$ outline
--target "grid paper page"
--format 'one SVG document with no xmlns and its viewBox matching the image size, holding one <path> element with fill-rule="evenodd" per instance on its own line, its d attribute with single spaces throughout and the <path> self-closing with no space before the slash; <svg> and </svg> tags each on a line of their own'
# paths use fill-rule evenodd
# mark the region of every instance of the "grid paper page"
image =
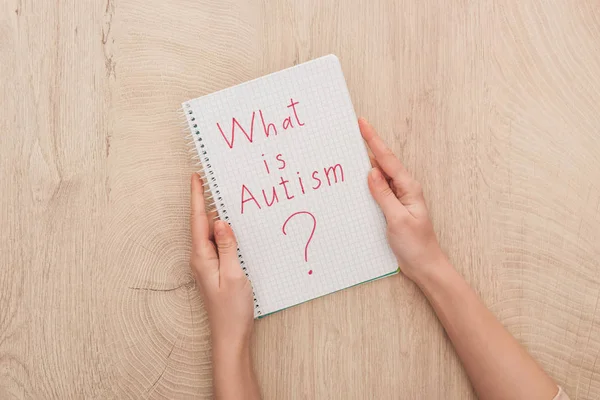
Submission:
<svg viewBox="0 0 600 400">
<path fill-rule="evenodd" d="M 184 103 L 184 109 L 194 116 L 194 121 L 188 118 L 192 132 L 199 131 L 195 142 L 215 198 L 221 219 L 228 219 L 237 237 L 241 254 L 254 289 L 257 301 L 255 316 L 265 315 L 341 289 L 396 272 L 397 263 L 386 241 L 384 217 L 369 193 L 367 179 L 370 165 L 338 58 L 330 55 Z"/>
</svg>

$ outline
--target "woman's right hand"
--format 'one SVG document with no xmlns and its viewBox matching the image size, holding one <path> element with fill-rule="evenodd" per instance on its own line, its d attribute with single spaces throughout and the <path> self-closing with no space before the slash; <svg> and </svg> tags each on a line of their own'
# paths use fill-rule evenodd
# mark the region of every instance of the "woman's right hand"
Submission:
<svg viewBox="0 0 600 400">
<path fill-rule="evenodd" d="M 444 261 L 446 257 L 440 247 L 431 222 L 420 184 L 411 176 L 400 161 L 385 144 L 372 127 L 365 119 L 359 118 L 359 125 L 362 135 L 374 157 L 372 161 L 373 167 L 368 178 L 369 187 L 372 195 L 381 208 L 387 221 L 387 234 L 390 245 L 398 261 L 401 271 L 418 285 L 421 279 Z"/>
<path fill-rule="evenodd" d="M 360 119 L 359 123 L 362 134 L 374 156 L 374 167 L 369 175 L 368 182 L 371 193 L 383 211 L 388 223 L 387 231 L 388 239 L 403 272 L 420 287 L 445 329 L 480 399 L 552 399 L 558 390 L 557 385 L 519 344 L 486 307 L 467 283 L 451 266 L 439 245 L 431 223 L 420 185 L 410 175 L 398 159 L 377 135 L 373 128 L 364 120 Z"/>
</svg>

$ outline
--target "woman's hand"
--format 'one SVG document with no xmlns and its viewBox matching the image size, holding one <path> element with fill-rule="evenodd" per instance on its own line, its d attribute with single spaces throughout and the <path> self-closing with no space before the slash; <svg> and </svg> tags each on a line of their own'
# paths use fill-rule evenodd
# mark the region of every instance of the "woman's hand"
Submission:
<svg viewBox="0 0 600 400">
<path fill-rule="evenodd" d="M 388 239 L 403 272 L 419 286 L 430 303 L 452 342 L 480 399 L 551 399 L 558 390 L 557 386 L 484 305 L 475 293 L 451 265 L 440 248 L 431 223 L 420 186 L 410 175 L 399 160 L 385 145 L 370 125 L 363 119 L 358 120 L 363 137 L 374 155 L 373 166 L 368 181 L 371 193 L 383 211 L 388 223 L 387 231 Z"/>
<path fill-rule="evenodd" d="M 217 220 L 214 224 L 214 243 L 209 222 L 213 217 L 208 215 L 205 209 L 202 181 L 198 174 L 193 174 L 191 182 L 191 222 L 192 248 L 190 266 L 201 292 L 208 315 L 214 349 L 240 352 L 248 348 L 254 322 L 253 307 L 253 293 L 251 285 L 241 268 L 238 259 L 236 239 L 229 225 L 223 221 Z"/>
<path fill-rule="evenodd" d="M 381 208 L 387 220 L 387 232 L 388 240 L 404 274 L 417 283 L 425 273 L 439 265 L 445 256 L 439 245 L 430 220 L 420 184 L 412 178 L 400 161 L 384 143 L 369 123 L 360 117 L 359 124 L 362 135 L 374 157 L 372 161 L 373 167 L 369 175 L 368 182 L 370 190 L 374 198 Z"/>
<path fill-rule="evenodd" d="M 219 399 L 242 399 L 255 400 L 260 398 L 260 392 L 252 367 L 250 344 L 254 320 L 253 307 L 253 293 L 251 285 L 241 268 L 238 259 L 236 239 L 229 225 L 219 220 L 214 222 L 214 243 L 209 223 L 215 215 L 208 216 L 205 207 L 202 182 L 199 175 L 193 174 L 191 180 L 191 222 L 192 248 L 190 266 L 201 292 L 208 316 L 212 339 L 214 398 Z"/>
</svg>

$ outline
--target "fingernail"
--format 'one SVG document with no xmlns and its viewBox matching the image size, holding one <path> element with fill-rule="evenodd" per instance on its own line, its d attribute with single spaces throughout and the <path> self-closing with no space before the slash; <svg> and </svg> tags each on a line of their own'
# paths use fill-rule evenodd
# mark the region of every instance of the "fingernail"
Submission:
<svg viewBox="0 0 600 400">
<path fill-rule="evenodd" d="M 376 182 L 383 180 L 381 179 L 383 178 L 381 173 L 378 168 L 372 168 L 370 172 L 373 180 Z"/>
<path fill-rule="evenodd" d="M 217 220 L 219 221 L 215 221 L 214 228 L 216 237 L 217 236 L 224 236 L 226 231 L 225 223 L 223 221 Z"/>
</svg>

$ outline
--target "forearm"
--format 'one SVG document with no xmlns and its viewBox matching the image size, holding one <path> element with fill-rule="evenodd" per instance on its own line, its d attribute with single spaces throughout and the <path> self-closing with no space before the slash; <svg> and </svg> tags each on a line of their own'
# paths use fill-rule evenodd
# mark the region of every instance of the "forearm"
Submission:
<svg viewBox="0 0 600 400">
<path fill-rule="evenodd" d="M 215 345 L 213 348 L 213 382 L 215 398 L 219 400 L 230 400 L 234 399 L 251 400 L 260 400 L 260 393 L 258 385 L 253 369 L 250 349 L 248 345 L 240 348 L 224 345 Z"/>
<path fill-rule="evenodd" d="M 431 304 L 454 346 L 475 390 L 481 399 L 531 399 L 550 400 L 556 395 L 557 387 L 553 381 L 484 305 L 474 291 L 449 263 L 445 258 L 425 275 L 419 278 L 417 283 Z"/>
</svg>

